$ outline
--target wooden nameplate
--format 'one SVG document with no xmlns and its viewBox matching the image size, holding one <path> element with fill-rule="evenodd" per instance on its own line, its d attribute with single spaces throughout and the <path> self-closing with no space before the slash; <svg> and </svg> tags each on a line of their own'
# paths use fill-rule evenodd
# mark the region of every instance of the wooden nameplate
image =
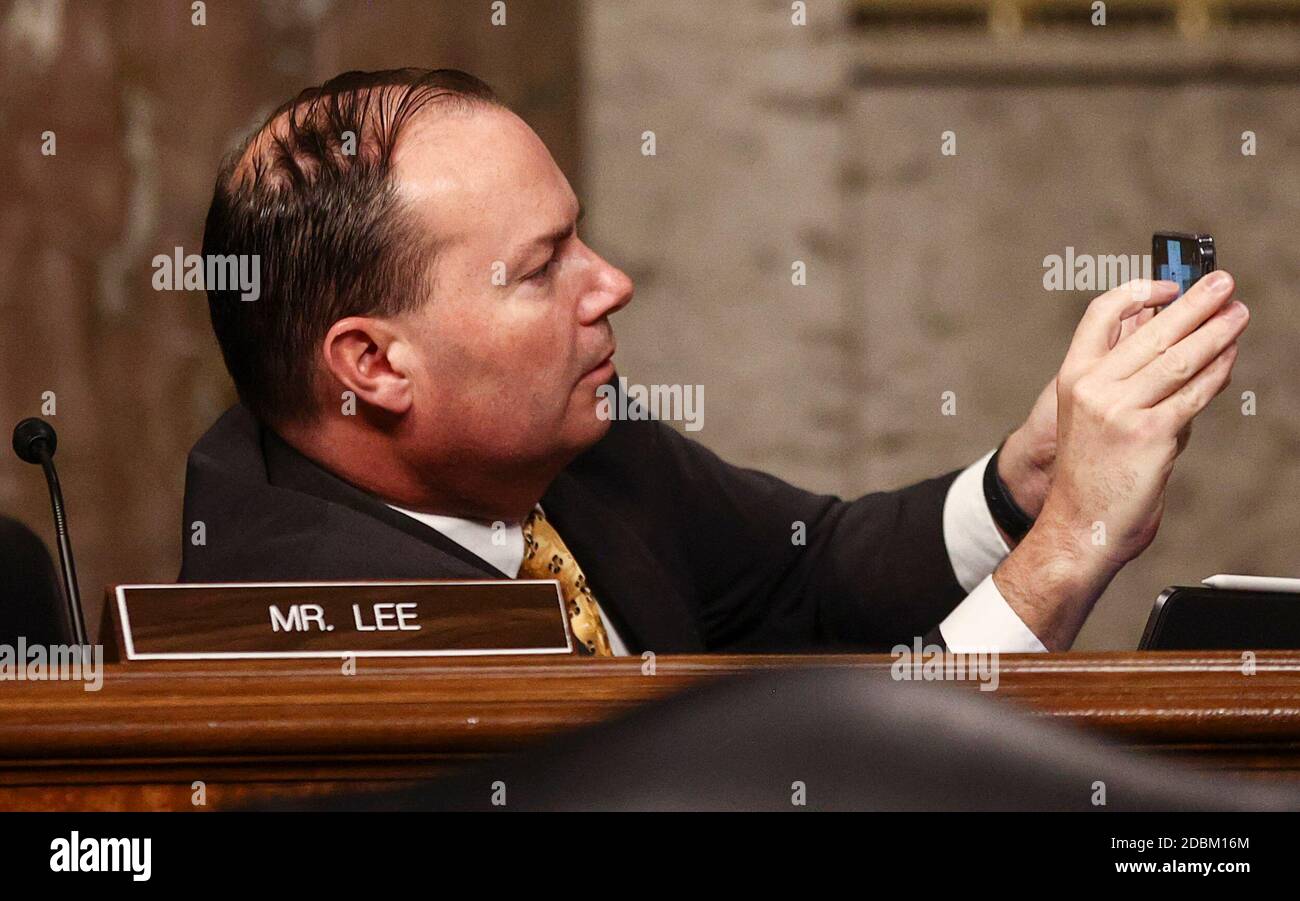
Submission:
<svg viewBox="0 0 1300 901">
<path fill-rule="evenodd" d="M 106 598 L 103 642 L 116 641 L 117 659 L 134 660 L 486 656 L 528 654 L 571 655 L 575 649 L 558 584 L 552 580 L 503 580 L 262 583 L 212 583 L 117 585 Z"/>
</svg>

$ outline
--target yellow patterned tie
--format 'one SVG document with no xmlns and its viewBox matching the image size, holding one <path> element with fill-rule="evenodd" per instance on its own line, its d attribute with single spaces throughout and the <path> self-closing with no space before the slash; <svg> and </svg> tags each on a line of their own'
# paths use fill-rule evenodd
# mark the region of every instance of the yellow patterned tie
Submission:
<svg viewBox="0 0 1300 901">
<path fill-rule="evenodd" d="M 570 618 L 571 627 L 583 651 L 594 656 L 613 656 L 599 606 L 588 585 L 585 576 L 557 532 L 547 521 L 539 508 L 535 508 L 523 525 L 525 551 L 519 578 L 557 580 Z"/>
</svg>

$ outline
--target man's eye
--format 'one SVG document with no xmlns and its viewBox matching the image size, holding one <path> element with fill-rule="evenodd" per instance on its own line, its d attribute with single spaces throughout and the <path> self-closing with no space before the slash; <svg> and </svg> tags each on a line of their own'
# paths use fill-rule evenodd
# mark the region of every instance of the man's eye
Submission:
<svg viewBox="0 0 1300 901">
<path fill-rule="evenodd" d="M 543 266 L 526 276 L 524 280 L 533 281 L 541 281 L 549 272 L 554 258 L 546 262 Z"/>
</svg>

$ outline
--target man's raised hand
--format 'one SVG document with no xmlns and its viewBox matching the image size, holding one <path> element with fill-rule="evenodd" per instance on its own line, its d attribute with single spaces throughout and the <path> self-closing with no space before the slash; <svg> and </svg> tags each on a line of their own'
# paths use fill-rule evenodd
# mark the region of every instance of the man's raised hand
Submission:
<svg viewBox="0 0 1300 901">
<path fill-rule="evenodd" d="M 1035 526 L 994 574 L 995 582 L 1013 608 L 1049 649 L 1069 647 L 1093 604 L 1117 571 L 1149 546 L 1160 524 L 1168 479 L 1195 416 L 1227 386 L 1237 354 L 1237 340 L 1250 318 L 1244 305 L 1233 299 L 1234 281 L 1225 271 L 1208 274 L 1173 304 L 1176 287 L 1167 282 L 1134 281 L 1092 300 L 1079 325 L 1057 379 L 1057 444 L 1051 484 Z M 1154 307 L 1171 304 L 1157 316 Z"/>
</svg>

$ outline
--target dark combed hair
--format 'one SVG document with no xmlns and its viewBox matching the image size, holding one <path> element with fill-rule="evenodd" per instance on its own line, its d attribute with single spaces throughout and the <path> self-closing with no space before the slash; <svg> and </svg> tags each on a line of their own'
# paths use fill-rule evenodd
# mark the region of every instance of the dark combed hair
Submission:
<svg viewBox="0 0 1300 901">
<path fill-rule="evenodd" d="M 437 241 L 414 226 L 395 193 L 391 161 L 402 127 L 430 104 L 461 110 L 502 105 L 485 83 L 461 70 L 408 68 L 375 72 L 346 72 L 282 105 L 222 163 L 205 225 L 203 256 L 241 254 L 259 257 L 259 298 L 243 301 L 237 286 L 207 287 L 211 323 L 240 398 L 264 423 L 306 422 L 317 414 L 318 347 L 332 323 L 353 315 L 396 315 L 417 307 L 432 291 L 427 274 Z"/>
</svg>

